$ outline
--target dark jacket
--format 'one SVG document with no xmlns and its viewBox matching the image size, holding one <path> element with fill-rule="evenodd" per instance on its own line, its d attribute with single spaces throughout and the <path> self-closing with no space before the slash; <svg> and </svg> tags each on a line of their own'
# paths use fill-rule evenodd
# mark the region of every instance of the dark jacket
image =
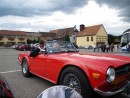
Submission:
<svg viewBox="0 0 130 98">
<path fill-rule="evenodd" d="M 39 54 L 40 50 L 39 48 L 35 48 L 35 49 L 31 51 L 30 56 L 30 57 L 34 57 Z"/>
</svg>

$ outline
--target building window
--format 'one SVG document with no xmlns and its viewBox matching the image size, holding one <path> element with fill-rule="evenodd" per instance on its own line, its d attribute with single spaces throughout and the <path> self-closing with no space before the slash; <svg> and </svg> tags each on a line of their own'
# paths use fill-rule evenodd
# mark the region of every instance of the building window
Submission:
<svg viewBox="0 0 130 98">
<path fill-rule="evenodd" d="M 89 37 L 87 37 L 87 41 L 89 41 Z"/>
<path fill-rule="evenodd" d="M 17 36 L 17 38 L 25 38 L 25 36 Z"/>
<path fill-rule="evenodd" d="M 102 41 L 107 41 L 107 36 L 97 36 L 96 40 L 102 42 L 100 41 L 104 42 Z"/>
<path fill-rule="evenodd" d="M 17 38 L 22 38 L 22 36 L 17 36 Z"/>
<path fill-rule="evenodd" d="M 6 38 L 16 38 L 16 36 L 8 35 L 6 35 Z"/>
<path fill-rule="evenodd" d="M 93 41 L 93 37 L 91 37 L 91 41 Z"/>
</svg>

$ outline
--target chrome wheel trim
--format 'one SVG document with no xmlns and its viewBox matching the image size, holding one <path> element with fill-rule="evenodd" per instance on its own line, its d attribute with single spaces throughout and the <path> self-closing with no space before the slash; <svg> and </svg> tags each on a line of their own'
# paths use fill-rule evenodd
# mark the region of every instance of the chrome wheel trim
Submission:
<svg viewBox="0 0 130 98">
<path fill-rule="evenodd" d="M 28 66 L 26 61 L 24 61 L 23 64 L 23 73 L 26 74 L 28 69 Z"/>
<path fill-rule="evenodd" d="M 76 75 L 75 75 L 71 73 L 70 73 L 66 75 L 63 80 L 63 85 L 68 86 L 74 89 L 80 93 L 81 95 L 81 87 L 80 82 Z"/>
</svg>

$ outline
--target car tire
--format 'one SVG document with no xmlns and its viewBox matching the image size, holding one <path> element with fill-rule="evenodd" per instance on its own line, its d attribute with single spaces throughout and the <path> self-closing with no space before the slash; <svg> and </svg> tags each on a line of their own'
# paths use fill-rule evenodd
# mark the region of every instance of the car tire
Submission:
<svg viewBox="0 0 130 98">
<path fill-rule="evenodd" d="M 28 63 L 26 59 L 23 59 L 22 64 L 22 73 L 24 77 L 30 77 L 31 76 L 31 72 L 30 74 Z"/>
<path fill-rule="evenodd" d="M 61 74 L 60 79 L 60 85 L 63 85 L 68 86 L 75 89 L 76 90 L 84 97 L 82 98 L 97 98 L 97 96 L 93 90 L 87 77 L 83 72 L 83 70 L 82 72 L 79 68 L 73 67 L 69 67 L 65 68 Z"/>
</svg>

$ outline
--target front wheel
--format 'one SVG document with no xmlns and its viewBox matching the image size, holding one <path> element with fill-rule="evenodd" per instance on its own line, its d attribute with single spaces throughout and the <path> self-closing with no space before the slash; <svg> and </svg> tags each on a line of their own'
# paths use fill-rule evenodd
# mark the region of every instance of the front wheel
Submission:
<svg viewBox="0 0 130 98">
<path fill-rule="evenodd" d="M 66 67 L 68 68 L 64 69 L 60 77 L 60 84 L 63 85 L 68 86 L 78 91 L 83 97 L 83 98 L 97 98 L 97 96 L 95 97 L 95 93 L 92 88 L 87 77 L 88 76 L 84 76 L 86 75 L 78 68 L 74 67 Z"/>
<path fill-rule="evenodd" d="M 31 74 L 29 70 L 29 68 L 28 63 L 26 59 L 23 59 L 22 66 L 22 72 L 25 77 L 29 77 Z"/>
</svg>

